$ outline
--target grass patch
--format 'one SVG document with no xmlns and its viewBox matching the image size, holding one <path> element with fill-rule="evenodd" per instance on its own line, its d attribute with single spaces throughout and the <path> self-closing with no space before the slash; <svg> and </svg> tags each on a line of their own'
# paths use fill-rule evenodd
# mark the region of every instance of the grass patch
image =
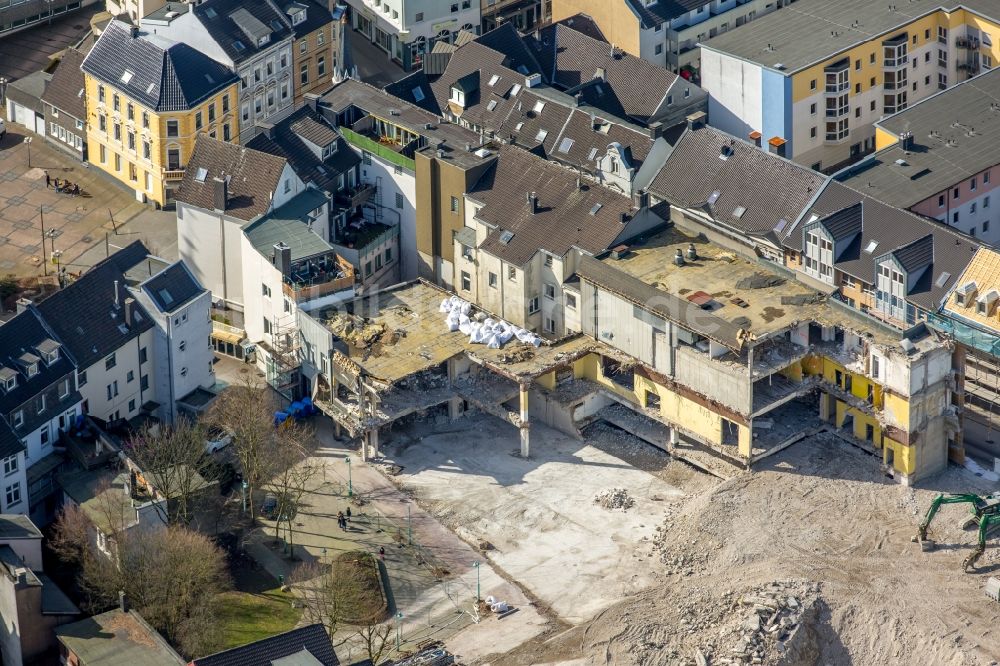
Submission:
<svg viewBox="0 0 1000 666">
<path fill-rule="evenodd" d="M 263 639 L 292 629 L 300 619 L 303 610 L 291 606 L 294 595 L 283 592 L 278 588 L 255 594 L 235 591 L 220 594 L 215 599 L 221 650 L 227 649 Z"/>
<path fill-rule="evenodd" d="M 345 614 L 344 621 L 353 624 L 363 624 L 381 621 L 387 615 L 386 602 L 382 595 L 380 584 L 378 563 L 371 554 L 361 551 L 351 551 L 340 554 L 332 561 L 331 578 L 337 582 L 342 599 L 343 607 L 348 610 Z"/>
</svg>

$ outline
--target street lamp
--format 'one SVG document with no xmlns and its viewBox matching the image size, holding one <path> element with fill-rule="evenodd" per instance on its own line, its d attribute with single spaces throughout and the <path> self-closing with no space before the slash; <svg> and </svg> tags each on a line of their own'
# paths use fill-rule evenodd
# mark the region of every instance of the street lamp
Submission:
<svg viewBox="0 0 1000 666">
<path fill-rule="evenodd" d="M 474 561 L 472 565 L 475 568 L 477 576 L 477 593 L 476 598 L 477 604 L 481 598 L 480 575 L 480 561 Z"/>
<path fill-rule="evenodd" d="M 31 167 L 31 161 L 30 146 L 32 141 L 32 137 L 25 137 L 22 142 L 27 145 L 27 165 L 30 170 Z"/>
<path fill-rule="evenodd" d="M 401 623 L 403 618 L 403 614 L 400 610 L 395 616 L 396 622 L 396 648 L 397 654 L 400 650 L 401 644 Z"/>
<path fill-rule="evenodd" d="M 243 513 L 246 513 L 247 507 L 247 495 L 248 483 L 245 479 L 241 481 L 242 501 L 242 509 Z"/>
<path fill-rule="evenodd" d="M 5 103 L 5 98 L 6 88 L 8 81 L 8 79 L 4 77 L 0 77 L 0 103 Z"/>
<path fill-rule="evenodd" d="M 345 461 L 347 465 L 349 479 L 348 492 L 348 497 L 353 497 L 353 490 L 351 470 L 351 460 L 349 456 L 345 456 Z"/>
</svg>

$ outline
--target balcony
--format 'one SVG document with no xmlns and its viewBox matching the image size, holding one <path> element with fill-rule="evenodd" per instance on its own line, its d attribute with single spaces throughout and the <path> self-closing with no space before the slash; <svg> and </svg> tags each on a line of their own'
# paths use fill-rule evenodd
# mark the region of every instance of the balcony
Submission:
<svg viewBox="0 0 1000 666">
<path fill-rule="evenodd" d="M 307 303 L 340 292 L 352 289 L 355 281 L 355 274 L 353 266 L 340 256 L 331 255 L 320 261 L 310 260 L 293 267 L 289 275 L 284 278 L 282 288 L 285 296 L 299 304 Z"/>
<path fill-rule="evenodd" d="M 164 169 L 162 173 L 164 180 L 173 181 L 182 180 L 184 176 L 185 170 L 183 167 L 179 167 L 175 165 L 171 165 Z"/>
<path fill-rule="evenodd" d="M 364 128 L 362 133 L 346 127 L 341 127 L 340 129 L 345 139 L 360 150 L 366 151 L 379 158 L 410 171 L 415 171 L 415 163 L 412 156 L 416 149 L 418 140 L 409 141 L 405 144 L 400 144 L 389 137 L 372 132 L 370 128 Z"/>
<path fill-rule="evenodd" d="M 361 184 L 352 189 L 338 192 L 336 198 L 337 202 L 346 207 L 352 209 L 362 206 L 372 198 L 376 190 L 375 186 L 368 184 Z"/>
</svg>

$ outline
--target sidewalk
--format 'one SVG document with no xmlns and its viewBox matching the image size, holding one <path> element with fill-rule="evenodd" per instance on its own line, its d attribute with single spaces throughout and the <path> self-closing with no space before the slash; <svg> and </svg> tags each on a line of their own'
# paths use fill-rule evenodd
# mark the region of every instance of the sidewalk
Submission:
<svg viewBox="0 0 1000 666">
<path fill-rule="evenodd" d="M 377 554 L 380 545 L 386 549 L 387 594 L 391 613 L 401 613 L 402 650 L 411 649 L 426 639 L 455 641 L 455 648 L 464 659 L 508 650 L 543 631 L 548 622 L 532 606 L 521 590 L 500 576 L 481 553 L 466 544 L 428 514 L 376 470 L 363 463 L 354 451 L 334 439 L 330 425 L 319 421 L 317 433 L 321 448 L 308 464 L 322 465 L 325 476 L 318 477 L 315 489 L 295 521 L 294 543 L 297 557 L 303 562 L 327 557 L 350 550 L 364 550 Z M 298 562 L 290 563 L 273 544 L 274 524 L 264 521 L 267 527 L 257 531 L 246 549 L 273 575 L 287 578 Z M 476 561 L 481 563 L 477 578 L 482 599 L 492 594 L 520 610 L 502 621 L 490 616 L 476 625 L 474 605 L 477 589 Z M 351 504 L 352 520 L 347 533 L 338 528 L 336 514 L 347 509 L 348 468 L 344 459 L 351 456 L 350 480 L 355 494 L 369 502 L 360 507 Z"/>
</svg>

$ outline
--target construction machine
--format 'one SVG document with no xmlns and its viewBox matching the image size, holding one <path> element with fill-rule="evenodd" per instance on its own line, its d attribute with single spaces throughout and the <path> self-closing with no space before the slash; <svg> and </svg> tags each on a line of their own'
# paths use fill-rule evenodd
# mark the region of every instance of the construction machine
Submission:
<svg viewBox="0 0 1000 666">
<path fill-rule="evenodd" d="M 970 524 L 977 525 L 978 543 L 976 548 L 963 562 L 964 571 L 968 571 L 985 551 L 986 536 L 991 526 L 995 524 L 1000 524 L 1000 495 L 994 495 L 982 496 L 974 494 L 938 494 L 933 500 L 924 519 L 919 526 L 915 540 L 919 541 L 923 550 L 933 549 L 935 543 L 927 538 L 928 528 L 940 507 L 945 504 L 966 503 L 970 505 L 971 515 L 962 526 L 964 527 Z"/>
</svg>

